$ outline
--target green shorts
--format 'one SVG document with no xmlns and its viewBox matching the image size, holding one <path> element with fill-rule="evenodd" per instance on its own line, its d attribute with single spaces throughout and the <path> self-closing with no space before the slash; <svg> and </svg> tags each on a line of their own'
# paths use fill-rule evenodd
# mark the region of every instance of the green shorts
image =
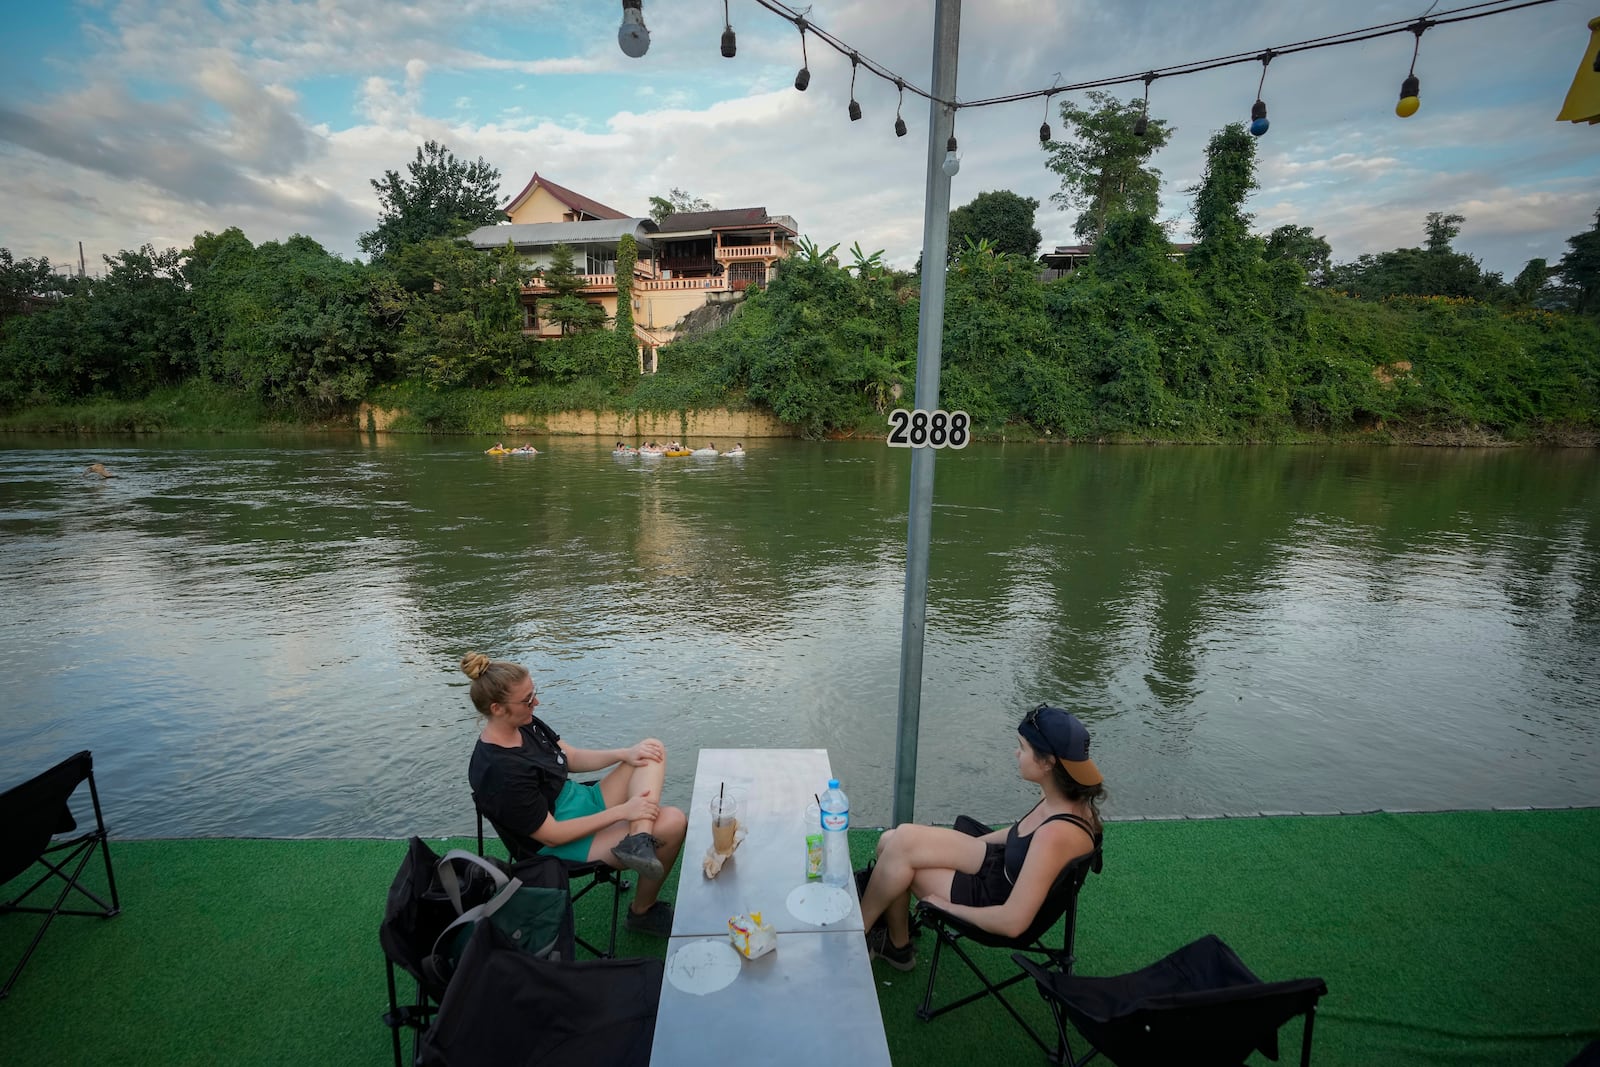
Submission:
<svg viewBox="0 0 1600 1067">
<path fill-rule="evenodd" d="M 564 784 L 551 815 L 555 820 L 564 821 L 604 812 L 607 806 L 598 784 L 583 784 L 568 779 Z M 542 854 L 553 855 L 570 862 L 583 862 L 588 861 L 594 835 L 590 834 L 576 840 L 557 846 L 544 846 L 539 850 Z"/>
</svg>

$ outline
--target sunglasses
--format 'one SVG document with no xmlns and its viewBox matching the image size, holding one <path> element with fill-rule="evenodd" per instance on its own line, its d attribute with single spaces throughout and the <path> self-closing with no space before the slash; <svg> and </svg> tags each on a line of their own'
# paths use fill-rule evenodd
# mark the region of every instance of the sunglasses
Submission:
<svg viewBox="0 0 1600 1067">
<path fill-rule="evenodd" d="M 505 703 L 509 704 L 517 704 L 522 705 L 530 710 L 535 706 L 536 698 L 536 690 L 530 692 L 529 696 L 524 700 L 510 700 Z"/>
<path fill-rule="evenodd" d="M 1057 756 L 1049 739 L 1042 726 L 1040 719 L 1041 713 L 1052 706 L 1042 703 L 1029 712 L 1024 721 L 1024 725 L 1032 727 L 1043 741 L 1051 756 Z"/>
</svg>

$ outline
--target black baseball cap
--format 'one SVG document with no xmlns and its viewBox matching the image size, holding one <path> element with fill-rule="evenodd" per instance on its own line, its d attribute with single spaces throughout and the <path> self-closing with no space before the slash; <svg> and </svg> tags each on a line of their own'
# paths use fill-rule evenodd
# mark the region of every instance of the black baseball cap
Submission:
<svg viewBox="0 0 1600 1067">
<path fill-rule="evenodd" d="M 1089 755 L 1090 737 L 1086 727 L 1076 716 L 1060 708 L 1046 704 L 1041 704 L 1032 710 L 1019 726 L 1018 731 L 1036 750 L 1056 758 L 1074 781 L 1081 785 L 1090 786 L 1102 784 L 1103 777 Z"/>
</svg>

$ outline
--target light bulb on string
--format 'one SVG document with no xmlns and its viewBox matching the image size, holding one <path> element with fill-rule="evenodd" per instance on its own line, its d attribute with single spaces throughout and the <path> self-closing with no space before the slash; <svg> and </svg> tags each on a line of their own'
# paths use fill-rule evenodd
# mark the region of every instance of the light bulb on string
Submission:
<svg viewBox="0 0 1600 1067">
<path fill-rule="evenodd" d="M 1143 78 L 1144 86 L 1144 97 L 1140 116 L 1136 121 L 1133 128 L 1134 135 L 1141 138 L 1145 136 L 1148 129 L 1148 98 L 1150 85 L 1157 75 L 1148 72 Z"/>
<path fill-rule="evenodd" d="M 860 120 L 862 116 L 862 110 L 854 95 L 854 88 L 859 60 L 858 53 L 852 52 L 850 56 L 851 64 L 851 71 L 850 98 L 848 108 L 848 115 L 851 122 Z"/>
<path fill-rule="evenodd" d="M 806 35 L 807 23 L 803 18 L 795 20 L 802 41 L 803 64 L 796 76 L 794 82 L 794 88 L 798 91 L 804 92 L 808 88 L 811 76 L 808 67 L 808 56 L 806 50 Z"/>
<path fill-rule="evenodd" d="M 899 96 L 897 103 L 896 117 L 894 125 L 894 130 L 897 137 L 904 137 L 907 133 L 907 127 L 901 114 L 903 104 L 904 82 L 897 78 L 895 82 Z"/>
<path fill-rule="evenodd" d="M 1258 84 L 1258 94 L 1251 110 L 1251 122 L 1248 130 L 1254 137 L 1260 137 L 1268 131 L 1270 124 L 1267 114 L 1267 106 L 1261 96 L 1268 65 L 1275 54 L 1269 50 L 1259 57 L 1262 64 L 1261 80 Z"/>
<path fill-rule="evenodd" d="M 721 55 L 726 58 L 735 58 L 737 46 L 735 32 L 731 26 L 728 8 L 728 0 L 724 0 L 725 16 L 725 28 L 721 35 L 720 47 Z"/>
<path fill-rule="evenodd" d="M 1039 140 L 1041 144 L 1047 144 L 1051 138 L 1051 128 L 1049 124 L 1050 107 L 1054 94 L 1055 84 L 1059 82 L 1061 76 L 1058 72 L 1052 85 L 1051 90 L 1046 92 L 1044 96 L 1044 118 L 1039 129 Z"/>
<path fill-rule="evenodd" d="M 630 58 L 639 58 L 645 55 L 649 48 L 650 36 L 642 15 L 642 0 L 622 0 L 622 19 L 618 32 L 618 43 L 622 52 Z"/>
<path fill-rule="evenodd" d="M 952 135 L 947 139 L 947 151 L 942 164 L 943 173 L 950 178 L 956 176 L 960 169 L 960 160 L 957 154 L 957 139 Z"/>
<path fill-rule="evenodd" d="M 1413 55 L 1407 77 L 1403 80 L 1398 101 L 1395 107 L 1396 116 L 1407 118 L 1415 114 L 1420 106 L 1420 80 L 1414 73 L 1420 47 L 1421 35 L 1433 24 L 1424 18 L 1409 27 L 1415 38 Z"/>
</svg>

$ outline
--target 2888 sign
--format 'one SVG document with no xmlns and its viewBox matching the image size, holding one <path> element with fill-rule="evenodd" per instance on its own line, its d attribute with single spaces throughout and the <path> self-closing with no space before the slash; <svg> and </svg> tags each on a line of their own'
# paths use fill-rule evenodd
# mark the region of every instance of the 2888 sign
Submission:
<svg viewBox="0 0 1600 1067">
<path fill-rule="evenodd" d="M 970 440 L 970 417 L 963 411 L 946 412 L 938 409 L 931 411 L 920 409 L 896 409 L 890 413 L 887 444 L 891 447 L 964 449 Z"/>
</svg>

